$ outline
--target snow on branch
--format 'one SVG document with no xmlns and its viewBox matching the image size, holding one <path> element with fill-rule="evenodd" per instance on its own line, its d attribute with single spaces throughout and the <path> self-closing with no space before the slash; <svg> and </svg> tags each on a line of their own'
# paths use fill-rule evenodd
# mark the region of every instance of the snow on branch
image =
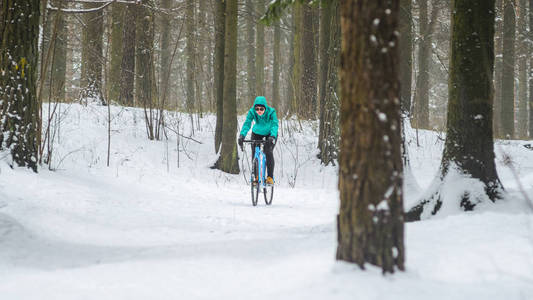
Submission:
<svg viewBox="0 0 533 300">
<path fill-rule="evenodd" d="M 50 2 L 48 2 L 47 9 L 53 11 L 60 11 L 66 13 L 88 13 L 95 12 L 101 10 L 105 8 L 111 4 L 116 2 L 119 3 L 132 4 L 136 4 L 140 2 L 139 0 L 129 0 L 131 1 L 123 0 L 86 0 L 88 1 L 80 0 L 75 0 L 71 2 L 86 3 L 102 3 L 102 5 L 98 7 L 94 8 L 86 9 L 76 9 L 60 8 L 51 6 Z"/>
</svg>

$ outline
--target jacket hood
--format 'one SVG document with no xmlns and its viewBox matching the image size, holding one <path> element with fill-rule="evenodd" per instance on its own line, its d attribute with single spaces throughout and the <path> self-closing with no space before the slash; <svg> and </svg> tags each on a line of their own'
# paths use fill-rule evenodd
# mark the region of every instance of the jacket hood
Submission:
<svg viewBox="0 0 533 300">
<path fill-rule="evenodd" d="M 263 96 L 257 96 L 255 99 L 254 104 L 254 108 L 257 105 L 262 105 L 266 107 L 264 108 L 268 108 L 267 101 L 265 97 Z"/>
</svg>

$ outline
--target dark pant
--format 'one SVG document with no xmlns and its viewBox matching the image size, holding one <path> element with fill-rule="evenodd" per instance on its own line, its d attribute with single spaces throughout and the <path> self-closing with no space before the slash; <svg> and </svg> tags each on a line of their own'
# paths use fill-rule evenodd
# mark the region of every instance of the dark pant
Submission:
<svg viewBox="0 0 533 300">
<path fill-rule="evenodd" d="M 268 177 L 272 177 L 273 179 L 274 169 L 274 165 L 275 165 L 274 161 L 273 150 L 275 145 L 267 142 L 264 146 L 263 150 L 266 156 L 267 171 Z M 266 139 L 271 135 L 260 135 L 252 132 L 251 139 L 252 140 L 261 140 Z M 255 156 L 255 146 L 256 145 L 252 144 L 252 161 Z"/>
</svg>

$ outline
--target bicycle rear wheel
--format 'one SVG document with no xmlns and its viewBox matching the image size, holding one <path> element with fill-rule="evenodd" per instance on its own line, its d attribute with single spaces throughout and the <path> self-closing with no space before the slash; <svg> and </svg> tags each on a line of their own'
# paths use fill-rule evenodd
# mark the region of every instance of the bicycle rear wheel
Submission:
<svg viewBox="0 0 533 300">
<path fill-rule="evenodd" d="M 273 197 L 274 187 L 275 186 L 271 185 L 269 186 L 268 186 L 263 189 L 264 197 L 264 198 L 266 205 L 271 205 L 272 203 Z"/>
<path fill-rule="evenodd" d="M 259 183 L 256 179 L 258 178 L 257 174 L 258 166 L 258 162 L 256 158 L 255 157 L 252 163 L 252 169 L 253 167 L 251 178 L 251 185 L 250 183 L 251 189 L 251 197 L 253 206 L 256 206 L 258 202 L 258 194 L 259 196 L 260 187 Z M 254 183 L 255 180 L 255 185 Z"/>
</svg>

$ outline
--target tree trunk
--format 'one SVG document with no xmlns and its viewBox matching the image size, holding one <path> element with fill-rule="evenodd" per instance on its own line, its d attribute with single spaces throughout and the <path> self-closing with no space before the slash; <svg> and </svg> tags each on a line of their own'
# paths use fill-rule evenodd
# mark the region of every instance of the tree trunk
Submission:
<svg viewBox="0 0 533 300">
<path fill-rule="evenodd" d="M 153 43 L 154 39 L 153 16 L 150 10 L 147 6 L 152 6 L 151 0 L 143 0 L 138 9 L 137 20 L 137 30 L 136 34 L 138 38 L 136 50 L 136 96 L 139 103 L 142 103 L 145 111 L 145 117 L 147 129 L 147 135 L 150 140 L 154 140 L 154 127 L 152 111 L 153 105 L 152 97 L 153 73 Z"/>
<path fill-rule="evenodd" d="M 280 106 L 280 87 L 279 80 L 280 82 L 281 64 L 281 51 L 280 47 L 281 41 L 281 31 L 280 22 L 279 20 L 274 23 L 274 27 L 273 58 L 273 72 L 272 77 L 273 75 L 272 92 L 272 106 L 278 110 Z"/>
<path fill-rule="evenodd" d="M 529 62 L 529 138 L 533 140 L 533 45 L 530 45 L 529 52 L 530 61 Z M 529 0 L 529 40 L 533 42 L 533 0 Z"/>
<path fill-rule="evenodd" d="M 314 18 L 313 9 L 310 4 L 303 3 L 302 6 L 302 21 L 301 26 L 302 30 L 301 39 L 301 64 L 302 70 L 301 79 L 301 101 L 298 106 L 299 110 L 299 117 L 305 119 L 316 119 L 317 97 L 317 74 L 315 37 L 313 29 Z"/>
<path fill-rule="evenodd" d="M 83 92 L 82 97 L 95 98 L 99 101 L 103 101 L 102 94 L 102 81 L 103 59 L 102 53 L 103 47 L 103 11 L 101 10 L 84 14 L 85 25 L 83 29 L 82 68 L 81 87 Z M 88 9 L 95 8 L 102 5 L 98 3 L 85 3 L 83 8 Z"/>
<path fill-rule="evenodd" d="M 0 138 L 0 151 L 9 149 L 13 162 L 10 166 L 25 166 L 37 172 L 38 150 L 37 136 L 38 132 L 39 113 L 36 95 L 36 73 L 38 62 L 38 41 L 39 31 L 40 1 L 36 0 L 20 1 L 13 1 L 3 0 L 0 9 L 0 29 L 2 33 L 2 47 L 0 47 L 0 68 L 4 71 L 0 72 L 0 127 L 1 131 Z"/>
<path fill-rule="evenodd" d="M 400 70 L 401 94 L 402 112 L 407 115 L 410 115 L 411 111 L 411 96 L 412 74 L 412 24 L 411 26 L 412 20 L 411 6 L 412 0 L 400 0 L 400 7 L 399 24 L 400 34 L 399 42 L 400 60 Z"/>
<path fill-rule="evenodd" d="M 195 95 L 195 29 L 194 17 L 195 5 L 195 0 L 186 0 L 186 18 L 185 22 L 186 30 L 186 47 L 185 52 L 187 57 L 186 70 L 186 98 L 187 110 L 190 114 L 194 111 Z"/>
<path fill-rule="evenodd" d="M 365 263 L 380 266 L 384 273 L 404 269 L 402 175 L 400 121 L 400 97 L 398 37 L 394 33 L 398 28 L 399 0 L 384 1 L 366 0 L 342 0 L 341 4 L 342 44 L 340 77 L 341 87 L 341 137 L 339 169 L 339 188 L 341 204 L 338 218 L 338 238 L 337 259 L 356 263 L 363 269 Z"/>
<path fill-rule="evenodd" d="M 439 176 L 430 189 L 428 198 L 422 200 L 407 213 L 406 219 L 410 221 L 428 217 L 435 214 L 445 205 L 449 211 L 460 207 L 464 210 L 472 210 L 478 204 L 485 201 L 494 201 L 501 197 L 502 187 L 496 171 L 492 131 L 492 110 L 493 92 L 492 79 L 494 59 L 494 0 L 455 0 L 452 10 L 452 27 L 448 108 L 446 141 Z M 443 192 L 454 189 L 452 196 Z"/>
<path fill-rule="evenodd" d="M 216 104 L 217 108 L 216 113 L 217 119 L 215 133 L 215 152 L 218 154 L 222 139 L 223 119 L 224 113 L 223 115 L 224 83 L 224 64 L 225 56 L 224 58 L 225 40 L 225 18 L 226 2 L 222 0 L 215 0 L 215 37 L 214 70 L 215 75 L 214 80 L 214 94 L 216 98 Z"/>
<path fill-rule="evenodd" d="M 247 87 L 248 97 L 251 104 L 253 104 L 256 94 L 255 71 L 255 34 L 254 30 L 255 18 L 254 5 L 252 0 L 246 0 L 246 24 L 247 46 L 246 50 L 247 52 Z"/>
<path fill-rule="evenodd" d="M 236 84 L 237 62 L 237 0 L 226 0 L 225 29 L 224 71 L 224 85 L 223 92 L 224 96 L 223 107 L 223 121 L 221 150 L 219 158 L 216 164 L 217 168 L 225 172 L 235 174 L 239 173 L 238 157 L 236 141 L 237 120 L 236 105 Z"/>
<path fill-rule="evenodd" d="M 428 14 L 428 0 L 422 0 L 419 2 L 420 10 L 419 22 L 420 30 L 419 34 L 420 38 L 418 53 L 418 62 L 419 66 L 418 75 L 416 83 L 415 118 L 415 127 L 420 128 L 429 129 L 429 71 L 430 49 L 431 42 L 429 29 Z"/>
<path fill-rule="evenodd" d="M 121 66 L 121 73 L 120 96 L 119 102 L 124 105 L 130 106 L 134 106 L 134 91 L 135 67 L 136 26 L 137 13 L 138 7 L 131 4 L 126 6 L 124 17 L 124 24 L 128 24 L 123 29 L 123 46 Z"/>
<path fill-rule="evenodd" d="M 256 70 L 255 74 L 256 76 L 255 80 L 256 86 L 255 93 L 256 91 L 256 96 L 264 96 L 265 92 L 264 83 L 265 85 L 264 73 L 265 61 L 264 63 L 265 49 L 265 44 L 264 23 L 259 22 L 256 27 L 257 35 L 255 59 L 256 59 Z M 264 15 L 265 11 L 265 0 L 257 0 L 257 14 L 260 16 Z"/>
<path fill-rule="evenodd" d="M 52 97 L 51 101 L 58 102 L 64 102 L 65 98 L 66 63 L 67 47 L 67 42 L 68 40 L 65 16 L 63 13 L 56 13 L 56 17 L 59 18 L 56 23 L 55 17 L 53 23 L 57 26 L 56 31 L 57 32 L 55 40 L 53 43 L 52 73 L 50 77 L 51 85 L 51 93 Z M 55 7 L 65 7 L 60 0 L 53 3 Z"/>
<path fill-rule="evenodd" d="M 320 144 L 320 156 L 321 162 L 325 165 L 334 164 L 338 156 L 339 126 L 339 108 L 338 69 L 340 61 L 341 36 L 339 2 L 338 0 L 334 0 L 327 6 L 330 16 L 330 30 L 327 57 L 327 74 L 325 79 L 326 83 L 325 87 L 326 91 L 324 102 L 324 113 L 320 120 L 323 130 L 322 142 Z"/>
<path fill-rule="evenodd" d="M 496 30 L 495 35 L 495 61 L 494 84 L 494 89 L 495 91 L 493 105 L 493 113 L 494 119 L 493 124 L 494 136 L 501 137 L 501 110 L 502 88 L 502 80 L 503 60 L 502 56 L 503 48 L 503 0 L 496 0 L 496 16 L 495 26 Z"/>
<path fill-rule="evenodd" d="M 514 134 L 514 88 L 515 54 L 515 22 L 514 0 L 504 0 L 504 15 L 503 38 L 503 55 L 502 78 L 501 109 L 502 135 L 505 138 L 513 138 Z"/>
<path fill-rule="evenodd" d="M 160 45 L 161 52 L 160 57 L 160 67 L 159 71 L 160 77 L 160 83 L 159 83 L 161 94 L 164 98 L 168 97 L 169 81 L 170 76 L 169 72 L 169 66 L 171 58 L 170 40 L 171 26 L 171 17 L 170 17 L 172 5 L 172 0 L 162 0 L 160 5 L 163 12 L 160 20 L 161 24 Z M 162 102 L 166 102 L 166 99 L 161 99 Z"/>
<path fill-rule="evenodd" d="M 113 3 L 112 5 L 111 18 L 112 22 L 110 66 L 109 76 L 108 80 L 109 84 L 109 100 L 118 101 L 120 97 L 120 84 L 121 68 L 123 45 L 124 16 L 125 6 L 121 3 Z"/>
<path fill-rule="evenodd" d="M 330 34 L 332 25 L 331 18 L 332 11 L 330 8 L 334 1 L 325 1 L 321 3 L 320 24 L 319 51 L 319 58 L 320 56 L 319 65 L 319 131 L 318 144 L 318 149 L 323 149 L 324 137 L 324 130 L 325 120 L 324 116 L 325 112 L 325 100 L 327 91 L 326 87 L 327 83 L 330 58 L 328 55 L 329 51 Z M 321 150 L 318 157 L 322 156 Z"/>
<path fill-rule="evenodd" d="M 301 2 L 295 2 L 292 8 L 293 30 L 292 56 L 293 60 L 292 69 L 292 97 L 288 100 L 291 101 L 290 110 L 290 114 L 297 114 L 299 113 L 298 109 L 301 102 L 301 79 L 302 71 L 301 56 L 302 24 L 302 17 L 303 11 Z"/>
<path fill-rule="evenodd" d="M 518 104 L 517 130 L 516 131 L 517 138 L 525 139 L 528 135 L 527 131 L 528 129 L 528 116 L 527 105 L 528 101 L 527 96 L 527 71 L 527 57 L 528 53 L 527 30 L 527 10 L 526 6 L 527 0 L 520 0 L 519 5 L 518 35 L 518 65 L 519 73 Z"/>
</svg>

